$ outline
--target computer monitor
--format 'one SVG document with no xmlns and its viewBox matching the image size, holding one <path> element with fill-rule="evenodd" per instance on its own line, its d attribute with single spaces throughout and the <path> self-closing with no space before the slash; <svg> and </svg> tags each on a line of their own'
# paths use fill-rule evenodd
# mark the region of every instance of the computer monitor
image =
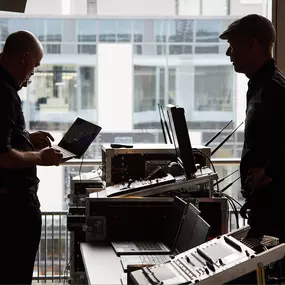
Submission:
<svg viewBox="0 0 285 285">
<path fill-rule="evenodd" d="M 175 105 L 169 104 L 165 107 L 167 108 L 167 113 L 169 118 L 171 130 L 172 132 L 174 145 L 176 150 L 177 158 L 178 163 L 183 167 L 185 173 L 186 179 L 190 179 L 194 177 L 194 175 L 197 170 L 196 165 L 195 167 L 194 157 L 192 152 L 192 148 L 189 135 L 186 121 L 184 108 Z"/>
</svg>

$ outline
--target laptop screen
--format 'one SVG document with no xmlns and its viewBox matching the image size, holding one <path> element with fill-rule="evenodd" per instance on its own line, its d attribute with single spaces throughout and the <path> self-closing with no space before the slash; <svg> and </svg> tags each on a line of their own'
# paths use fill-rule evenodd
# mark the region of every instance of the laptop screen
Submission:
<svg viewBox="0 0 285 285">
<path fill-rule="evenodd" d="M 173 249 L 178 234 L 182 225 L 183 219 L 182 219 L 185 214 L 187 207 L 187 203 L 179 197 L 175 196 L 169 217 L 168 226 L 168 228 L 163 241 L 165 245 L 166 245 L 170 248 Z"/>
<path fill-rule="evenodd" d="M 198 216 L 199 216 L 200 212 L 195 206 L 190 203 L 187 208 L 186 214 L 176 242 L 175 246 L 175 250 L 179 253 L 183 252 L 189 249 L 190 249 L 190 244 L 196 224 Z"/>
<path fill-rule="evenodd" d="M 174 145 L 176 150 L 177 159 L 180 164 L 184 169 L 185 175 L 187 179 L 191 179 L 197 170 L 195 164 L 194 157 L 192 152 L 192 148 L 188 131 L 187 123 L 186 122 L 184 108 L 170 104 L 165 107 L 167 107 L 167 112 L 169 119 L 170 125 L 172 132 Z"/>
<path fill-rule="evenodd" d="M 210 229 L 210 225 L 200 216 L 198 216 L 191 240 L 189 244 L 189 248 L 192 248 L 197 246 L 203 243 L 207 240 Z"/>
<path fill-rule="evenodd" d="M 77 118 L 68 130 L 58 145 L 68 151 L 76 155 L 76 158 L 80 158 L 85 152 L 88 148 L 89 146 L 97 136 L 101 130 L 102 128 L 99 126 L 85 120 L 81 118 Z"/>
</svg>

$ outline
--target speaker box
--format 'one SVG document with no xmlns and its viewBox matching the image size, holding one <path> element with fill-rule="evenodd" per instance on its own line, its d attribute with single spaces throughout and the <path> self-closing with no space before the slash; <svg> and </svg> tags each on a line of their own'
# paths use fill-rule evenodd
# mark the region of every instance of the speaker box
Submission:
<svg viewBox="0 0 285 285">
<path fill-rule="evenodd" d="M 6 11 L 13 12 L 24 13 L 25 11 L 27 0 L 1 0 L 0 3 L 0 11 Z"/>
</svg>

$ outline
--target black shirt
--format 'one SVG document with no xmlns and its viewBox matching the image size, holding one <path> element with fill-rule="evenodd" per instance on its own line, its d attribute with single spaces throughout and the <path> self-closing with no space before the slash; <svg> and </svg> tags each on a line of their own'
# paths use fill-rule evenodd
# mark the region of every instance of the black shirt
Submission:
<svg viewBox="0 0 285 285">
<path fill-rule="evenodd" d="M 0 66 L 0 154 L 9 151 L 10 149 L 14 149 L 25 152 L 26 151 L 34 151 L 34 148 L 29 139 L 29 134 L 25 129 L 25 122 L 22 110 L 20 98 L 17 93 L 19 89 L 12 77 L 4 68 Z M 0 168 L 0 188 L 8 189 L 9 194 L 16 194 L 21 196 L 31 191 L 36 191 L 39 180 L 36 173 L 36 166 L 30 167 L 16 169 Z"/>
<path fill-rule="evenodd" d="M 245 136 L 240 167 L 242 187 L 247 190 L 244 182 L 248 174 L 248 169 L 256 167 L 265 167 L 266 173 L 275 181 L 281 181 L 284 174 L 285 148 L 285 122 L 284 118 L 285 114 L 285 76 L 277 67 L 274 59 L 269 59 L 254 75 L 250 80 L 248 84 L 246 117 L 244 134 Z"/>
</svg>

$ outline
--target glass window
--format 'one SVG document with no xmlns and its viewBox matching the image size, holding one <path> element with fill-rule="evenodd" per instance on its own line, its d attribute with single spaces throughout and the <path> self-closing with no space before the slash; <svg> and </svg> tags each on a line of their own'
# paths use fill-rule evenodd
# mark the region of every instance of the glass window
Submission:
<svg viewBox="0 0 285 285">
<path fill-rule="evenodd" d="M 220 20 L 197 20 L 196 23 L 196 42 L 218 42 L 221 29 L 220 28 L 221 24 Z"/>
<path fill-rule="evenodd" d="M 117 20 L 116 35 L 116 41 L 119 42 L 130 42 L 131 40 L 131 28 L 132 22 L 129 20 Z"/>
<path fill-rule="evenodd" d="M 154 23 L 155 34 L 156 38 L 156 42 L 166 42 L 167 25 L 167 21 L 163 20 L 156 20 Z"/>
<path fill-rule="evenodd" d="M 135 66 L 134 69 L 134 111 L 136 112 L 147 111 L 156 109 L 156 68 L 148 66 Z"/>
<path fill-rule="evenodd" d="M 9 34 L 15 32 L 19 30 L 22 30 L 25 25 L 25 20 L 23 19 L 10 19 L 8 22 L 8 32 Z"/>
<path fill-rule="evenodd" d="M 46 36 L 45 41 L 52 42 L 54 41 L 57 42 L 62 40 L 62 20 L 53 19 L 50 19 L 46 20 Z"/>
<path fill-rule="evenodd" d="M 134 45 L 133 47 L 133 51 L 135 55 L 150 55 L 148 56 L 155 55 L 165 55 L 166 53 L 166 45 L 162 45 L 156 44 L 158 45 L 148 44 L 144 44 L 142 45 Z"/>
<path fill-rule="evenodd" d="M 99 25 L 99 41 L 102 42 L 116 42 L 116 20 L 103 20 L 103 19 L 98 21 Z"/>
<path fill-rule="evenodd" d="M 191 45 L 172 44 L 168 46 L 170 47 L 169 48 L 168 51 L 169 55 L 183 55 L 192 54 L 193 52 L 193 46 Z"/>
<path fill-rule="evenodd" d="M 175 43 L 186 42 L 193 42 L 193 25 L 194 21 L 192 20 L 169 20 L 168 29 L 168 41 L 172 43 L 177 42 Z"/>
<path fill-rule="evenodd" d="M 9 34 L 8 23 L 9 20 L 7 19 L 0 19 L 0 29 L 1 41 L 3 41 L 4 42 Z"/>
<path fill-rule="evenodd" d="M 37 36 L 40 41 L 44 41 L 45 40 L 44 35 L 45 28 L 44 27 L 45 21 L 40 19 L 28 19 L 25 21 L 26 29 L 31 32 L 36 36 Z"/>
<path fill-rule="evenodd" d="M 174 68 L 169 68 L 168 71 L 168 103 L 171 104 L 175 104 L 176 100 L 176 69 Z"/>
<path fill-rule="evenodd" d="M 134 42 L 142 42 L 143 40 L 143 20 L 133 20 L 133 32 Z"/>
<path fill-rule="evenodd" d="M 157 42 L 160 43 L 164 43 L 166 42 L 167 26 L 167 21 L 165 20 L 134 20 L 133 22 L 133 26 L 134 42 L 138 42 L 153 43 Z"/>
<path fill-rule="evenodd" d="M 77 21 L 77 41 L 82 42 L 96 42 L 96 38 L 97 33 L 96 28 L 96 20 L 89 20 L 91 19 L 85 20 L 81 19 Z"/>
<path fill-rule="evenodd" d="M 97 33 L 96 26 L 97 22 L 98 21 L 89 19 L 87 20 L 83 20 L 81 19 L 77 21 L 77 41 L 81 43 L 82 41 L 82 44 L 78 44 L 77 51 L 78 53 L 83 54 L 96 54 L 96 44 L 95 44 L 97 37 Z"/>
<path fill-rule="evenodd" d="M 85 67 L 80 67 L 80 72 L 81 100 L 81 109 L 89 109 L 94 110 L 95 108 L 95 98 L 96 100 L 95 92 L 95 68 L 93 67 L 87 67 L 83 66 Z"/>
<path fill-rule="evenodd" d="M 54 124 L 59 124 L 62 122 L 72 123 L 74 119 L 74 113 L 77 109 L 77 93 L 76 89 L 77 83 L 77 74 L 75 65 L 66 65 L 62 66 L 52 65 L 40 65 L 32 78 L 32 83 L 28 86 L 30 107 L 30 129 L 37 129 L 45 124 L 45 129 L 49 129 L 53 130 L 59 128 Z"/>
<path fill-rule="evenodd" d="M 198 54 L 216 54 L 222 52 L 220 53 L 224 53 L 223 50 L 221 50 L 219 45 L 207 45 L 209 44 L 205 45 L 197 44 L 195 46 L 195 53 Z"/>
<path fill-rule="evenodd" d="M 194 89 L 195 99 L 195 111 L 233 111 L 233 68 L 230 66 L 195 66 L 195 85 Z"/>
</svg>

